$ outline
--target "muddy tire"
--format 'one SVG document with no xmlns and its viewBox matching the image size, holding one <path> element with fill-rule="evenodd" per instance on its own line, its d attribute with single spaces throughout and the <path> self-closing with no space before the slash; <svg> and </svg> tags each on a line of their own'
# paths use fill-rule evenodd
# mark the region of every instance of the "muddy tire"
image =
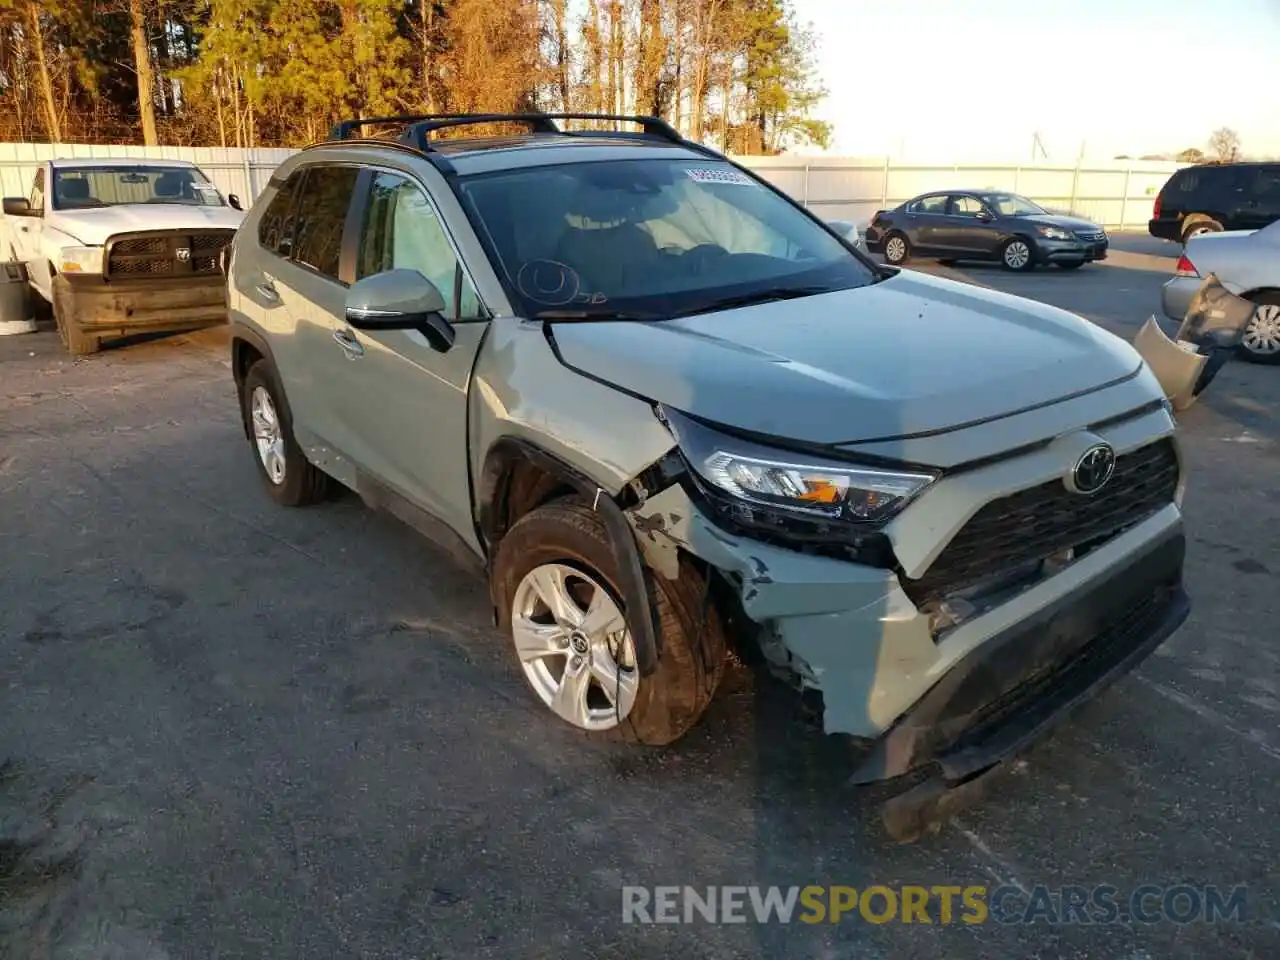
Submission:
<svg viewBox="0 0 1280 960">
<path fill-rule="evenodd" d="M 297 507 L 310 505 L 325 500 L 331 491 L 332 480 L 308 460 L 294 437 L 290 412 L 274 369 L 267 360 L 258 360 L 248 370 L 242 386 L 240 399 L 243 421 L 259 473 L 268 494 L 278 504 Z"/>
<path fill-rule="evenodd" d="M 520 654 L 513 623 L 525 616 L 518 607 L 524 585 L 539 577 L 539 571 L 572 569 L 582 574 L 582 581 L 602 586 L 621 615 L 626 615 L 612 548 L 604 522 L 583 498 L 570 497 L 548 503 L 522 517 L 501 541 L 493 564 L 493 594 L 502 631 L 508 636 L 532 690 L 546 706 L 589 737 L 658 746 L 675 742 L 696 724 L 708 707 L 722 678 L 726 662 L 726 636 L 713 604 L 706 602 L 703 577 L 690 565 L 682 563 L 680 579 L 670 582 L 655 572 L 649 577 L 657 617 L 661 651 L 657 668 L 650 676 L 640 676 L 633 664 L 625 674 L 635 691 L 620 722 L 598 714 L 592 728 L 564 716 L 547 699 L 530 668 L 530 656 Z M 589 601 L 577 602 L 579 614 L 590 607 Z M 543 654 L 548 661 L 556 658 L 556 654 Z"/>
<path fill-rule="evenodd" d="M 98 337 L 91 336 L 83 332 L 76 321 L 72 295 L 58 279 L 54 278 L 52 285 L 52 311 L 59 338 L 71 356 L 84 356 L 94 354 L 100 350 L 101 342 Z"/>
<path fill-rule="evenodd" d="M 1224 228 L 1216 219 L 1203 215 L 1193 215 L 1185 219 L 1185 224 L 1181 236 L 1181 241 L 1184 246 L 1193 237 L 1212 232 L 1222 232 Z"/>
</svg>

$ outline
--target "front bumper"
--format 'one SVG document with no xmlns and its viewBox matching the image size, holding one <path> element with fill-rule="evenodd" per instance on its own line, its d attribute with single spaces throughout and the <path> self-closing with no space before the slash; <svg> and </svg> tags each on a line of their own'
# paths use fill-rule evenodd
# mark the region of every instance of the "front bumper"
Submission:
<svg viewBox="0 0 1280 960">
<path fill-rule="evenodd" d="M 1175 276 L 1163 285 L 1161 295 L 1163 314 L 1170 319 L 1181 323 L 1186 316 L 1191 301 L 1204 282 L 1200 277 Z"/>
<path fill-rule="evenodd" d="M 1108 250 L 1108 241 L 1053 240 L 1041 237 L 1035 240 L 1039 262 L 1044 263 L 1079 262 L 1092 262 L 1106 259 Z"/>
<path fill-rule="evenodd" d="M 63 275 L 55 280 L 71 313 L 70 319 L 84 332 L 97 336 L 125 336 L 137 333 L 187 330 L 227 323 L 226 280 L 220 275 L 146 281 L 105 281 L 99 276 L 70 277 Z"/>
</svg>

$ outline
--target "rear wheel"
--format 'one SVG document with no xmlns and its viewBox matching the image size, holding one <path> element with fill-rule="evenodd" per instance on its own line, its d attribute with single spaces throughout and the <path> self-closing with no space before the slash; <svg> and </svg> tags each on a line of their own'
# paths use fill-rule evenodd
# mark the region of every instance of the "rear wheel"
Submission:
<svg viewBox="0 0 1280 960">
<path fill-rule="evenodd" d="M 1184 226 L 1181 238 L 1184 245 L 1192 238 L 1208 233 L 1219 232 L 1223 230 L 1222 224 L 1212 218 L 1205 216 L 1193 216 L 1188 218 Z"/>
<path fill-rule="evenodd" d="M 251 366 L 244 379 L 241 395 L 241 407 L 247 433 L 253 446 L 256 462 L 268 494 L 279 504 L 287 506 L 305 506 L 325 500 L 330 490 L 331 479 L 308 460 L 294 437 L 290 412 L 286 405 L 274 370 L 267 360 L 259 360 Z"/>
<path fill-rule="evenodd" d="M 682 565 L 679 578 L 672 582 L 655 573 L 651 578 L 662 648 L 656 669 L 649 677 L 640 675 L 609 536 L 601 519 L 586 501 L 572 497 L 551 502 L 523 516 L 502 540 L 493 564 L 494 596 L 503 629 L 510 637 L 525 679 L 539 700 L 558 717 L 590 736 L 661 746 L 681 738 L 702 716 L 722 678 L 726 660 L 726 637 L 714 607 L 704 600 L 705 581 L 696 570 Z"/>
<path fill-rule="evenodd" d="M 894 232 L 889 234 L 885 241 L 884 250 L 884 255 L 887 262 L 894 265 L 905 263 L 910 258 L 911 252 L 910 243 L 904 233 Z"/>
<path fill-rule="evenodd" d="M 1240 351 L 1242 358 L 1258 363 L 1269 364 L 1280 364 L 1280 294 L 1264 294 L 1254 299 L 1258 306 L 1243 332 Z"/>
<path fill-rule="evenodd" d="M 1004 268 L 1017 272 L 1031 271 L 1035 266 L 1033 250 L 1029 241 L 1022 237 L 1015 237 L 1006 242 L 1001 252 L 1001 260 Z"/>
</svg>

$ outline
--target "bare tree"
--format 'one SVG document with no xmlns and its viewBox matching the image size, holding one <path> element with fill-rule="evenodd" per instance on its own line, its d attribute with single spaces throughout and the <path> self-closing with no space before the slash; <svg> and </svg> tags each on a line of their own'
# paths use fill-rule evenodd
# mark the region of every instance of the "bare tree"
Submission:
<svg viewBox="0 0 1280 960">
<path fill-rule="evenodd" d="M 1211 155 L 1220 161 L 1234 161 L 1238 158 L 1240 146 L 1240 137 L 1236 131 L 1227 127 L 1221 127 L 1211 135 L 1208 144 Z"/>
</svg>

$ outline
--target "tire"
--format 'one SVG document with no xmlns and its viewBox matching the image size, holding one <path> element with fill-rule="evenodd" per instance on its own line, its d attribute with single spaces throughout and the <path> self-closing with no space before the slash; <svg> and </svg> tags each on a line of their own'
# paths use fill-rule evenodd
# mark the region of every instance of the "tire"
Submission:
<svg viewBox="0 0 1280 960">
<path fill-rule="evenodd" d="M 331 479 L 306 459 L 293 434 L 291 415 L 274 369 L 267 360 L 258 360 L 251 366 L 244 379 L 240 398 L 242 417 L 258 471 L 269 496 L 282 506 L 301 507 L 317 503 L 327 498 L 331 489 Z M 268 456 L 261 447 L 264 440 L 272 449 L 270 458 L 273 468 L 267 466 Z M 262 405 L 263 397 L 270 402 L 270 417 Z"/>
<path fill-rule="evenodd" d="M 1076 270 L 1084 266 L 1085 261 L 1061 262 L 1057 265 L 1062 269 L 1067 270 Z"/>
<path fill-rule="evenodd" d="M 911 244 L 907 237 L 901 232 L 895 231 L 887 235 L 884 242 L 884 256 L 886 261 L 892 265 L 900 265 L 907 262 L 911 256 Z"/>
<path fill-rule="evenodd" d="M 1009 240 L 1002 246 L 1000 254 L 1001 264 L 1005 269 L 1015 272 L 1029 272 L 1035 268 L 1035 249 L 1031 241 L 1021 236 L 1015 236 Z"/>
<path fill-rule="evenodd" d="M 658 621 L 661 654 L 655 672 L 645 678 L 636 670 L 619 670 L 613 658 L 614 677 L 628 677 L 626 688 L 616 679 L 614 694 L 607 694 L 593 666 L 588 666 L 582 701 L 587 702 L 593 689 L 599 705 L 577 713 L 577 720 L 552 704 L 561 692 L 552 687 L 565 688 L 571 659 L 595 664 L 598 654 L 614 654 L 617 648 L 606 650 L 597 637 L 587 638 L 575 630 L 567 634 L 591 642 L 590 653 L 582 647 L 570 647 L 559 618 L 550 613 L 550 604 L 537 620 L 525 614 L 530 587 L 544 572 L 560 575 L 575 609 L 568 616 L 580 616 L 600 589 L 614 606 L 615 623 L 625 614 L 611 542 L 602 520 L 584 499 L 574 496 L 547 503 L 522 517 L 502 539 L 493 561 L 493 594 L 503 632 L 508 636 L 532 692 L 551 712 L 590 738 L 660 746 L 675 742 L 696 724 L 710 703 L 723 676 L 727 658 L 726 636 L 717 612 L 704 595 L 705 581 L 692 566 L 682 562 L 680 578 L 672 582 L 653 572 L 649 578 Z M 544 625 L 554 639 L 527 643 L 516 636 L 530 637 L 529 627 Z M 572 597 L 572 588 L 585 587 L 580 599 Z M 523 642 L 527 654 L 518 652 Z"/>
<path fill-rule="evenodd" d="M 1243 334 L 1239 352 L 1240 357 L 1254 363 L 1273 365 L 1280 364 L 1280 294 L 1270 293 L 1257 296 L 1253 301 L 1258 305 Z"/>
<path fill-rule="evenodd" d="M 1193 216 L 1187 219 L 1181 235 L 1181 241 L 1184 246 L 1193 237 L 1204 233 L 1223 232 L 1223 225 L 1213 218 L 1205 216 Z"/>
<path fill-rule="evenodd" d="M 75 319 L 71 293 L 55 277 L 51 283 L 52 303 L 52 312 L 60 340 L 71 356 L 83 356 L 95 354 L 100 350 L 101 342 L 99 338 L 85 334 L 81 329 Z"/>
</svg>

